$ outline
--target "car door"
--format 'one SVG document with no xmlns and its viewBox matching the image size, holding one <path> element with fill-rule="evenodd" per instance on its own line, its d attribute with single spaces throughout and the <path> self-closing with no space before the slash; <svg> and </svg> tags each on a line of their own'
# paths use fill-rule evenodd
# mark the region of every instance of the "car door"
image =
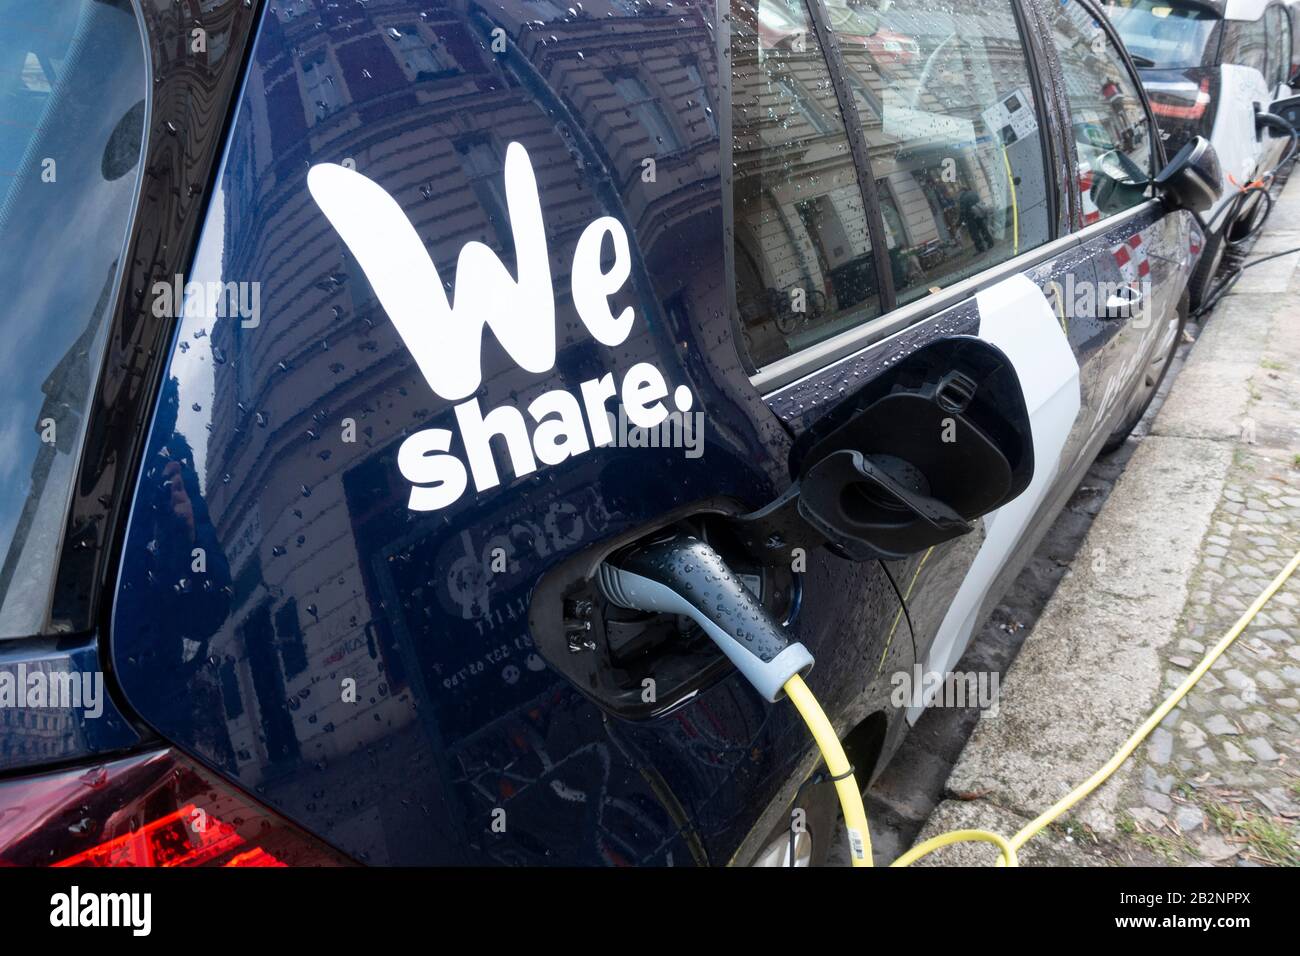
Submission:
<svg viewBox="0 0 1300 956">
<path fill-rule="evenodd" d="M 1141 407 L 1159 381 L 1164 362 L 1180 325 L 1179 304 L 1191 268 L 1197 236 L 1190 216 L 1167 214 L 1146 183 L 1164 160 L 1141 88 L 1111 29 L 1093 6 L 1075 1 L 1039 7 L 1050 79 L 1064 109 L 1068 162 L 1076 174 L 1069 183 L 1079 203 L 1072 228 L 1078 243 L 1073 271 L 1065 277 L 1068 288 L 1054 287 L 1070 344 L 1080 366 L 1081 411 L 1052 497 L 1011 559 L 997 571 L 998 579 L 962 619 L 951 609 L 944 612 L 927 658 L 938 672 L 955 662 L 975 623 L 988 612 L 1110 435 Z M 926 646 L 925 629 L 918 625 L 918 644 Z M 968 580 L 961 590 L 972 591 Z"/>
<path fill-rule="evenodd" d="M 1070 190 L 1077 202 L 1071 228 L 1075 243 L 1064 268 L 1028 267 L 1028 272 L 1049 288 L 1079 372 L 1079 413 L 1071 424 L 1053 479 L 1036 511 L 1023 517 L 1024 529 L 1002 552 L 998 562 L 981 567 L 983 550 L 959 584 L 950 568 L 963 568 L 965 556 L 937 551 L 916 573 L 916 597 L 908 602 L 927 669 L 941 673 L 955 664 L 975 627 L 990 610 L 1107 439 L 1158 382 L 1162 364 L 1179 327 L 1178 305 L 1193 261 L 1190 217 L 1168 215 L 1153 197 L 1148 181 L 1163 160 L 1141 89 L 1113 34 L 1093 7 L 1075 1 L 1040 7 L 1046 71 L 1063 111 Z M 949 592 L 957 584 L 951 603 L 934 597 Z"/>
<path fill-rule="evenodd" d="M 879 247 L 887 248 L 892 309 L 879 321 L 792 354 L 762 369 L 757 378 L 774 409 L 797 434 L 816 432 L 830 402 L 861 378 L 878 375 L 920 343 L 955 334 L 974 335 L 1001 348 L 1016 367 L 1031 421 L 1035 467 L 1033 481 L 1015 500 L 977 523 L 976 532 L 888 565 L 907 603 L 924 671 L 942 673 L 954 666 L 972 633 L 1109 433 L 1149 335 L 1132 322 L 1102 318 L 1098 279 L 1131 274 L 1136 285 L 1146 274 L 1144 241 L 1156 242 L 1154 206 L 1145 202 L 1147 220 L 1128 217 L 1079 229 L 1084 213 L 1074 184 L 1080 169 L 1056 82 L 1040 84 L 1057 61 L 1036 14 L 1006 2 L 965 9 L 915 0 L 878 12 L 847 4 L 826 4 L 827 28 L 843 67 L 842 98 L 861 131 L 868 205 L 881 211 Z M 1112 219 L 1114 200 L 1108 197 L 1098 219 Z M 910 716 L 919 715 L 918 701 L 907 702 Z"/>
</svg>

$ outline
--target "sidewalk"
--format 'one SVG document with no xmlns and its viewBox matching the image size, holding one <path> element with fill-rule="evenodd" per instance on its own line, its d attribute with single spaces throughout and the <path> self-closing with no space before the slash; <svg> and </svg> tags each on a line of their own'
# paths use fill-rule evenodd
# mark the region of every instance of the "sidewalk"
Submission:
<svg viewBox="0 0 1300 956">
<path fill-rule="evenodd" d="M 989 828 L 1009 836 L 1104 763 L 1132 731 L 1201 658 L 1300 547 L 1300 254 L 1251 268 L 1210 317 L 1185 366 L 1004 680 L 999 715 L 979 721 L 920 837 L 965 827 Z M 1178 708 L 1110 781 L 1022 852 L 1022 863 L 1073 865 L 1300 865 L 1300 576 L 1293 577 Z M 1300 245 L 1300 183 L 1299 176 L 1286 189 L 1251 259 Z M 997 855 L 990 846 L 965 845 L 940 851 L 926 861 L 932 865 L 991 864 Z"/>
</svg>

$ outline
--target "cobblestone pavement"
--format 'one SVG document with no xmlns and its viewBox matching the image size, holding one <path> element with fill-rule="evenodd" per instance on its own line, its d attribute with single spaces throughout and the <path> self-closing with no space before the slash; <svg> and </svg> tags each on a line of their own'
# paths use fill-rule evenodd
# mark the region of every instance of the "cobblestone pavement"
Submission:
<svg viewBox="0 0 1300 956">
<path fill-rule="evenodd" d="M 1002 715 L 981 722 L 975 713 L 928 713 L 867 798 L 881 863 L 917 839 L 962 826 L 984 826 L 1009 835 L 1098 766 L 1222 636 L 1300 546 L 1300 256 L 1290 256 L 1251 270 L 1206 321 L 1206 345 L 1193 348 L 1185 373 L 1176 367 L 1167 409 L 1158 409 L 1119 454 L 1098 462 L 1021 578 L 957 669 L 1004 671 Z M 1245 632 L 1112 780 L 1023 851 L 1023 862 L 1081 865 L 1300 865 L 1300 580 L 1297 575 L 1274 597 Z M 1299 179 L 1285 191 L 1270 227 L 1251 251 L 1253 259 L 1300 245 Z M 985 846 L 943 850 L 935 864 L 990 863 L 995 855 Z M 1124 474 L 1131 457 L 1136 475 Z"/>
<path fill-rule="evenodd" d="M 1293 576 L 1148 741 L 1139 759 L 1139 773 L 1124 793 L 1116 838 L 1108 849 L 1133 862 L 1300 865 L 1300 576 Z M 1163 651 L 1165 693 L 1181 682 L 1205 651 L 1225 633 L 1300 547 L 1300 338 L 1292 330 L 1300 319 L 1300 307 L 1292 303 L 1276 313 L 1270 342 L 1250 379 L 1250 398 L 1223 491 L 1191 582 L 1176 642 Z M 1268 299 L 1275 294 L 1267 284 L 1247 287 L 1244 296 Z"/>
<path fill-rule="evenodd" d="M 1132 862 L 1300 865 L 1300 578 L 1294 575 L 1174 712 L 1153 733 L 1139 759 L 1140 775 L 1125 791 L 1114 850 Z M 1180 626 L 1182 635 L 1164 656 L 1166 693 L 1177 685 L 1300 548 L 1300 468 L 1278 456 L 1276 445 L 1246 445 L 1237 453 L 1197 569 Z M 1293 422 L 1300 421 L 1300 404 L 1282 394 L 1291 410 Z"/>
</svg>

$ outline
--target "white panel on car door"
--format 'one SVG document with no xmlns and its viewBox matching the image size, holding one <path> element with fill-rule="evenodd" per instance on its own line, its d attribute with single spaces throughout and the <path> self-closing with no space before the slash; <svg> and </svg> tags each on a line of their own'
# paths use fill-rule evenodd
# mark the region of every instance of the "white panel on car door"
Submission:
<svg viewBox="0 0 1300 956">
<path fill-rule="evenodd" d="M 1062 327 L 1042 290 L 1025 275 L 1016 275 L 976 295 L 980 316 L 979 337 L 1001 349 L 1010 359 L 1019 377 L 1031 423 L 1035 466 L 1032 482 L 1018 498 L 982 519 L 986 536 L 936 635 L 923 669 L 927 673 L 945 674 L 957 661 L 968 644 L 986 594 L 1050 491 L 1059 471 L 1062 452 L 1081 408 L 1079 366 Z M 923 708 L 909 708 L 908 721 L 915 722 Z"/>
</svg>

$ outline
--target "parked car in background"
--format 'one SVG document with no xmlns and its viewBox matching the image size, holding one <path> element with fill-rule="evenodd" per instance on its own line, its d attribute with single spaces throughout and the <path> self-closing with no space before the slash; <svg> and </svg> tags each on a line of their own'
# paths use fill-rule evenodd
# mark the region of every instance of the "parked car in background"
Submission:
<svg viewBox="0 0 1300 956">
<path fill-rule="evenodd" d="M 7 304 L 0 384 L 0 865 L 566 864 L 571 865 L 790 863 L 789 809 L 820 760 L 793 708 L 771 706 L 688 618 L 635 612 L 608 600 L 597 571 L 621 549 L 668 533 L 702 538 L 819 662 L 809 678 L 865 783 L 883 767 L 936 688 L 899 695 L 898 675 L 948 672 L 1101 450 L 1125 440 L 1160 383 L 1178 340 L 1201 233 L 1193 214 L 1214 202 L 1219 176 L 1212 145 L 1194 139 L 1172 161 L 1120 38 L 1092 0 L 735 1 L 729 6 L 626 0 L 300 1 L 186 4 L 156 0 L 0 0 L 0 291 Z M 792 848 L 801 863 L 825 853 L 836 808 L 832 783 L 803 791 L 810 826 Z M 29 694 L 57 683 L 77 694 Z"/>
<path fill-rule="evenodd" d="M 1257 192 L 1244 202 L 1237 199 L 1241 189 L 1277 166 L 1289 141 L 1279 130 L 1257 123 L 1257 116 L 1291 93 L 1296 44 L 1294 10 L 1280 0 L 1111 0 L 1105 8 L 1140 72 L 1167 148 L 1175 151 L 1197 134 L 1214 142 L 1222 166 L 1224 195 L 1206 216 L 1207 246 L 1191 288 L 1193 306 L 1201 303 L 1226 252 L 1228 239 L 1241 237 L 1253 227 L 1264 206 Z"/>
</svg>

